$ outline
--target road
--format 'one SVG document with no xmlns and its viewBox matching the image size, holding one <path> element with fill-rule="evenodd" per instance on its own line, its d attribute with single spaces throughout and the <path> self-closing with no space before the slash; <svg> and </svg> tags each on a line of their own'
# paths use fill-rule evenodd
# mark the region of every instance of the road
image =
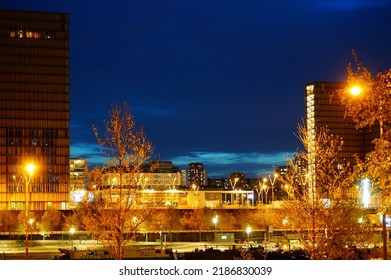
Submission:
<svg viewBox="0 0 391 280">
<path fill-rule="evenodd" d="M 71 249 L 75 247 L 78 250 L 83 250 L 92 249 L 101 246 L 95 241 L 75 240 L 72 242 L 67 241 L 63 242 L 47 242 L 43 245 L 42 242 L 34 242 L 30 248 L 29 246 L 29 254 L 28 259 L 37 260 L 41 259 L 44 260 L 52 260 L 62 256 L 58 248 Z M 241 246 L 238 244 L 220 244 L 212 242 L 165 242 L 161 243 L 157 242 L 133 242 L 132 246 L 143 248 L 147 247 L 162 248 L 170 248 L 176 253 L 191 252 L 197 250 L 205 250 L 209 248 L 213 248 L 222 250 L 231 249 L 235 246 Z M 24 260 L 26 256 L 25 250 L 26 248 L 22 246 L 15 246 L 15 244 L 8 244 L 5 242 L 0 243 L 0 260 Z"/>
</svg>

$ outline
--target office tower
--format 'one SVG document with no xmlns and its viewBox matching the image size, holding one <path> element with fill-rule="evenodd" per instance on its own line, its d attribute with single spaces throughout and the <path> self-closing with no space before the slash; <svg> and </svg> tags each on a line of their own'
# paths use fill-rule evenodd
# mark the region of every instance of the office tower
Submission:
<svg viewBox="0 0 391 280">
<path fill-rule="evenodd" d="M 0 168 L 0 210 L 29 210 L 66 209 L 69 201 L 69 174 L 70 152 L 69 119 L 69 46 L 68 15 L 64 13 L 54 13 L 27 11 L 0 10 Z M 26 165 L 32 163 L 36 169 L 31 173 L 25 169 Z"/>
<path fill-rule="evenodd" d="M 194 187 L 192 186 L 198 187 L 205 186 L 206 184 L 206 171 L 204 165 L 201 163 L 189 163 L 188 166 L 188 183 L 190 187 Z"/>
<path fill-rule="evenodd" d="M 314 146 L 315 136 L 316 129 L 320 127 L 326 127 L 330 134 L 337 135 L 342 138 L 343 144 L 342 151 L 339 156 L 341 161 L 345 160 L 354 164 L 354 157 L 356 154 L 359 158 L 363 159 L 366 153 L 370 151 L 373 147 L 371 143 L 373 135 L 368 129 L 356 129 L 355 124 L 351 118 L 345 116 L 345 108 L 341 103 L 338 97 L 340 91 L 345 89 L 347 83 L 335 82 L 314 82 L 305 85 L 305 97 L 306 123 L 309 136 L 309 154 L 308 171 L 311 172 L 315 159 L 311 157 L 311 150 Z"/>
</svg>

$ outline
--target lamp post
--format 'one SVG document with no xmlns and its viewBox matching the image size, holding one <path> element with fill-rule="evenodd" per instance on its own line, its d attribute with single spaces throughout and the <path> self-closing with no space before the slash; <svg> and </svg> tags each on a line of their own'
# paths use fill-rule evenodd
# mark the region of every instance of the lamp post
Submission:
<svg viewBox="0 0 391 280">
<path fill-rule="evenodd" d="M 236 185 L 239 180 L 238 176 L 237 178 L 236 176 L 233 181 L 230 179 L 229 179 L 233 192 L 235 189 Z M 231 205 L 235 204 L 233 203 L 232 192 L 231 193 Z M 235 200 L 236 202 L 236 197 Z"/>
<path fill-rule="evenodd" d="M 287 217 L 285 217 L 282 222 L 284 226 L 285 232 L 285 237 L 287 233 L 286 227 L 288 222 L 288 221 Z"/>
<path fill-rule="evenodd" d="M 384 93 L 386 86 L 385 84 L 387 79 L 385 77 L 383 80 L 383 74 L 379 74 L 373 81 L 372 89 L 374 95 L 379 95 L 372 98 L 373 102 L 371 102 L 372 109 L 369 116 L 365 116 L 368 118 L 373 118 L 372 122 L 377 121 L 379 122 L 379 138 L 383 140 L 384 122 L 387 118 L 387 108 L 386 104 L 389 100 L 387 93 Z M 380 211 L 382 216 L 382 228 L 383 250 L 383 256 L 384 260 L 388 260 L 387 245 L 387 227 L 386 223 L 387 211 L 387 206 L 384 205 L 383 209 Z M 362 86 L 357 84 L 352 85 L 354 86 L 349 87 L 349 92 L 351 96 L 357 97 L 365 93 Z"/>
<path fill-rule="evenodd" d="M 195 193 L 196 201 L 195 209 L 196 208 L 198 208 L 199 204 L 199 195 L 198 197 L 199 186 L 195 184 L 192 184 L 192 188 Z"/>
<path fill-rule="evenodd" d="M 214 225 L 215 229 L 215 231 L 217 231 L 217 227 L 218 217 L 217 215 L 214 217 L 213 217 L 212 221 Z"/>
<path fill-rule="evenodd" d="M 34 220 L 35 219 L 31 218 L 30 217 L 29 222 L 31 230 L 32 232 L 32 228 Z M 32 239 L 32 233 L 31 235 L 31 241 Z"/>
<path fill-rule="evenodd" d="M 213 217 L 212 221 L 214 225 L 215 231 L 215 241 L 217 241 L 216 236 L 217 226 L 218 220 L 218 216 L 217 215 Z"/>
<path fill-rule="evenodd" d="M 277 173 L 274 173 L 274 175 L 273 180 L 269 174 L 269 179 L 271 184 L 272 196 L 272 207 L 274 204 L 274 185 L 277 177 Z"/>
<path fill-rule="evenodd" d="M 26 228 L 25 243 L 25 259 L 28 260 L 29 258 L 29 237 L 28 239 L 29 231 L 28 223 L 29 209 L 29 197 L 28 199 L 29 193 L 29 186 L 35 169 L 35 165 L 31 164 L 29 164 L 25 166 L 25 171 L 26 171 L 23 175 L 23 176 L 25 180 L 25 224 Z"/>
<path fill-rule="evenodd" d="M 269 186 L 265 184 L 265 179 L 264 181 L 264 185 L 263 183 L 262 189 L 264 190 L 265 194 L 265 204 L 268 204 L 268 194 Z"/>
<path fill-rule="evenodd" d="M 71 251 L 73 248 L 73 244 L 74 236 L 75 228 L 73 227 L 71 227 L 69 231 L 71 235 Z"/>
<path fill-rule="evenodd" d="M 162 240 L 163 236 L 163 227 L 161 222 L 158 222 L 159 226 L 160 243 L 160 248 L 162 251 L 163 247 L 163 238 Z"/>
<path fill-rule="evenodd" d="M 250 241 L 250 233 L 252 232 L 252 228 L 249 226 L 248 225 L 246 229 L 247 237 L 247 241 L 248 245 Z"/>
</svg>

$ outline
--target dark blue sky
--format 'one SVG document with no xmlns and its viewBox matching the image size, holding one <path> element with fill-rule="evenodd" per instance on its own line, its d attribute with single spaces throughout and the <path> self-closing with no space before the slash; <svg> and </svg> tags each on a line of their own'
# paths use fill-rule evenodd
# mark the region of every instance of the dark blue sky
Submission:
<svg viewBox="0 0 391 280">
<path fill-rule="evenodd" d="M 257 0 L 230 1 L 226 0 L 206 1 L 169 0 L 95 1 L 55 1 L 51 0 L 29 1 L 0 0 L 0 8 L 60 12 L 70 13 L 71 153 L 71 157 L 85 157 L 92 163 L 99 161 L 101 156 L 92 131 L 92 124 L 102 128 L 111 104 L 128 101 L 139 125 L 143 125 L 161 160 L 170 160 L 175 165 L 185 168 L 189 162 L 204 162 L 208 177 L 225 177 L 231 172 L 244 172 L 250 179 L 272 173 L 273 168 L 285 164 L 285 160 L 300 144 L 293 134 L 304 116 L 304 84 L 314 81 L 346 81 L 346 65 L 353 60 L 350 52 L 355 49 L 364 65 L 374 73 L 391 68 L 391 1 L 379 0 L 316 1 L 312 0 L 261 1 Z"/>
</svg>

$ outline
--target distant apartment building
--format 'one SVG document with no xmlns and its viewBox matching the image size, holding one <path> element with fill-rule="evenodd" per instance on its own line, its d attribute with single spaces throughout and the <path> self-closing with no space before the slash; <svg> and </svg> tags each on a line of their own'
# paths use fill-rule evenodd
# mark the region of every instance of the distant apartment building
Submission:
<svg viewBox="0 0 391 280">
<path fill-rule="evenodd" d="M 206 185 L 206 170 L 203 164 L 201 163 L 189 163 L 188 166 L 188 183 L 189 187 L 196 186 L 196 187 L 200 187 Z"/>
<path fill-rule="evenodd" d="M 207 186 L 209 187 L 213 187 L 221 189 L 228 189 L 229 187 L 228 178 L 208 178 L 207 181 Z"/>
<path fill-rule="evenodd" d="M 228 179 L 230 189 L 231 188 L 234 190 L 238 188 L 242 188 L 245 186 L 246 182 L 246 177 L 244 173 L 242 172 L 232 172 L 231 174 L 230 172 Z"/>
<path fill-rule="evenodd" d="M 0 210 L 25 210 L 27 205 L 30 210 L 67 209 L 69 198 L 69 162 L 70 156 L 69 111 L 69 14 L 26 11 L 0 10 L 0 168 Z M 35 168 L 33 173 L 24 169 L 29 164 L 33 164 Z"/>
<path fill-rule="evenodd" d="M 81 158 L 71 158 L 70 161 L 70 177 L 69 182 L 71 191 L 78 190 L 82 190 L 86 188 L 87 174 L 87 162 L 85 159 Z"/>
<path fill-rule="evenodd" d="M 136 174 L 132 173 L 124 173 L 122 177 L 122 185 L 131 187 L 143 190 L 146 189 L 157 189 L 161 190 L 168 189 L 176 189 L 180 186 L 184 186 L 186 181 L 186 171 L 179 168 L 180 167 L 173 166 L 172 162 L 168 161 L 160 161 L 156 163 L 156 167 L 154 170 L 150 170 L 150 166 L 146 166 L 145 171 Z M 120 183 L 119 173 L 114 171 L 116 170 L 112 168 L 103 173 L 102 183 L 104 188 L 115 188 L 119 187 Z"/>
</svg>

